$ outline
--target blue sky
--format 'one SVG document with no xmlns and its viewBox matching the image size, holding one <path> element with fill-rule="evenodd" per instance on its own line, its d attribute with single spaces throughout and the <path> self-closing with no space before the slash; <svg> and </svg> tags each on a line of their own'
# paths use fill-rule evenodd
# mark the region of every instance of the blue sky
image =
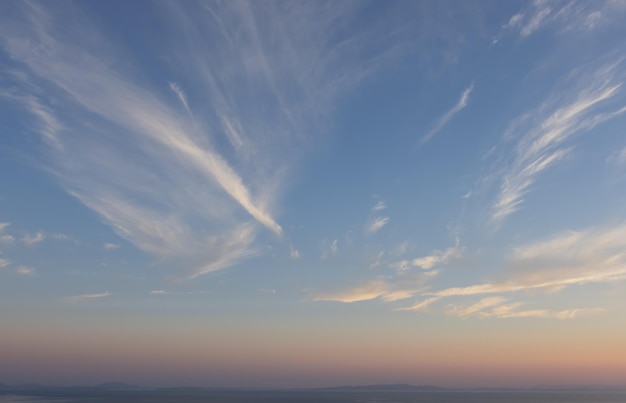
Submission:
<svg viewBox="0 0 626 403">
<path fill-rule="evenodd" d="M 393 343 L 404 323 L 443 329 L 455 320 L 453 332 L 479 332 L 486 326 L 515 326 L 518 321 L 557 335 L 571 331 L 572 323 L 595 323 L 599 330 L 574 346 L 600 338 L 619 319 L 626 302 L 626 176 L 625 1 L 456 2 L 267 2 L 3 2 L 0 11 L 0 319 L 14 329 L 6 351 L 24 348 L 20 335 L 68 325 L 67 335 L 85 336 L 71 325 L 96 322 L 155 335 L 144 326 L 204 326 L 230 329 L 219 346 L 233 336 L 277 331 L 283 337 L 316 324 L 352 332 L 366 321 L 384 329 L 380 338 Z M 244 359 L 222 383 L 279 385 L 278 378 L 261 378 Z M 44 372 L 30 373 L 24 360 L 21 376 L 0 365 L 0 374 L 9 380 L 66 381 L 80 373 L 78 364 L 65 378 Z M 195 378 L 148 377 L 139 367 L 127 377 L 144 382 L 190 382 Z M 442 372 L 432 382 L 470 385 L 474 379 Z M 613 354 L 599 367 L 625 369 L 617 364 L 626 351 L 613 344 Z M 280 350 L 281 341 L 254 348 L 254 352 Z M 324 383 L 295 376 L 284 385 Z M 375 373 L 351 378 L 345 372 L 344 381 L 377 380 Z M 303 365 L 287 361 L 276 368 L 278 374 Z M 111 376 L 101 367 L 83 381 Z M 601 371 L 579 379 L 612 380 Z M 310 339 L 299 348 L 323 348 Z"/>
</svg>

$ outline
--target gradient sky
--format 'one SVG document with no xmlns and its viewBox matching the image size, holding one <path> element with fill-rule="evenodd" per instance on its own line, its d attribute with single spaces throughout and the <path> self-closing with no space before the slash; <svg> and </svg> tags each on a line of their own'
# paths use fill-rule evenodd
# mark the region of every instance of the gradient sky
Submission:
<svg viewBox="0 0 626 403">
<path fill-rule="evenodd" d="M 626 378 L 626 21 L 626 1 L 250 1 L 46 1 L 36 2 L 0 1 L 0 383 L 38 382 L 65 385 L 120 381 L 150 385 L 248 386 L 318 386 L 396 382 L 450 386 L 518 386 L 585 383 L 622 384 Z"/>
</svg>

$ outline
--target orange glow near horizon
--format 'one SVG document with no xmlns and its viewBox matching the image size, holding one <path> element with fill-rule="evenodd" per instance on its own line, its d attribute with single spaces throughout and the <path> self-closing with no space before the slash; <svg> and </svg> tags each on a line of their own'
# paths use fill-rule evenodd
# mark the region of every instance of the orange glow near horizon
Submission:
<svg viewBox="0 0 626 403">
<path fill-rule="evenodd" d="M 446 327 L 444 335 L 437 330 L 401 332 L 397 329 L 380 329 L 368 335 L 360 334 L 357 326 L 321 329 L 312 325 L 295 328 L 252 325 L 247 329 L 243 324 L 229 328 L 186 326 L 173 328 L 152 323 L 114 328 L 94 320 L 81 325 L 52 328 L 10 329 L 3 333 L 3 342 L 0 346 L 0 378 L 6 381 L 28 376 L 41 383 L 84 384 L 121 380 L 150 385 L 249 386 L 287 387 L 296 386 L 333 386 L 342 384 L 393 383 L 431 384 L 450 387 L 504 386 L 530 386 L 538 384 L 618 384 L 626 377 L 626 347 L 622 342 L 624 334 L 610 334 L 597 339 L 592 332 L 566 336 L 566 331 L 538 336 L 532 328 L 513 337 L 504 322 L 496 323 L 492 334 L 476 332 L 476 323 L 455 321 L 456 334 Z"/>
</svg>

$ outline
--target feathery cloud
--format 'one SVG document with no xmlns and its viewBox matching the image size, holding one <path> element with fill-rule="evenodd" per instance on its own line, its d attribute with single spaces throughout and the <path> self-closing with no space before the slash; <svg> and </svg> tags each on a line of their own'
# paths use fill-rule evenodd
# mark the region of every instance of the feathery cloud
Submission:
<svg viewBox="0 0 626 403">
<path fill-rule="evenodd" d="M 582 314 L 587 314 L 601 312 L 601 309 L 578 308 L 561 310 L 557 311 L 545 309 L 518 309 L 526 303 L 520 302 L 505 304 L 506 298 L 500 297 L 486 297 L 468 306 L 451 305 L 445 312 L 448 315 L 463 317 L 472 316 L 482 318 L 497 318 L 501 319 L 514 318 L 542 318 L 559 319 L 563 320 L 576 318 Z"/>
<path fill-rule="evenodd" d="M 117 249 L 121 246 L 119 244 L 111 243 L 104 243 L 103 245 L 104 249 L 108 250 L 112 250 Z"/>
<path fill-rule="evenodd" d="M 12 235 L 4 234 L 6 235 L 0 235 L 0 244 L 4 244 L 6 245 L 14 243 L 15 239 Z"/>
<path fill-rule="evenodd" d="M 625 147 L 620 150 L 618 150 L 612 153 L 611 154 L 607 159 L 607 163 L 617 166 L 622 167 L 622 166 L 626 166 L 626 147 Z"/>
<path fill-rule="evenodd" d="M 187 100 L 186 95 L 178 84 L 174 82 L 170 82 L 169 85 L 170 89 L 175 93 L 186 110 L 190 113 L 190 111 Z"/>
<path fill-rule="evenodd" d="M 173 41 L 162 44 L 172 66 L 185 73 L 167 84 L 186 111 L 162 94 L 163 83 L 148 77 L 136 80 L 137 69 L 123 44 L 112 42 L 71 2 L 55 8 L 43 3 L 22 3 L 0 18 L 0 45 L 5 56 L 25 68 L 16 84 L 21 95 L 13 99 L 37 117 L 40 127 L 36 128 L 48 146 L 45 159 L 68 192 L 99 215 L 120 236 L 147 253 L 178 260 L 181 267 L 195 266 L 197 275 L 231 266 L 260 252 L 254 243 L 264 227 L 280 239 L 284 230 L 275 218 L 285 177 L 305 142 L 312 138 L 306 134 L 324 122 L 340 96 L 392 60 L 402 57 L 404 49 L 414 46 L 413 36 L 403 31 L 390 36 L 384 23 L 361 28 L 355 17 L 356 2 L 332 9 L 321 3 L 300 3 L 294 7 L 276 3 L 273 7 L 259 8 L 244 2 L 228 2 L 217 5 L 190 3 L 152 3 L 166 18 L 162 27 Z M 70 32 L 76 41 L 64 40 Z"/>
<path fill-rule="evenodd" d="M 621 1 L 610 1 L 580 2 L 553 2 L 539 1 L 527 2 L 523 9 L 511 17 L 507 23 L 502 26 L 501 32 L 496 35 L 493 42 L 497 43 L 506 33 L 512 33 L 522 38 L 526 38 L 543 30 L 552 31 L 561 34 L 571 32 L 580 32 L 587 33 L 601 26 L 621 23 L 623 17 L 626 12 L 626 8 Z"/>
<path fill-rule="evenodd" d="M 9 226 L 10 226 L 10 223 L 6 222 L 0 222 L 0 244 L 8 245 L 14 243 L 15 239 L 12 235 L 6 234 L 2 234 L 3 231 Z"/>
<path fill-rule="evenodd" d="M 321 256 L 320 258 L 321 260 L 325 260 L 329 258 L 330 257 L 336 257 L 339 251 L 338 239 L 333 240 L 329 245 L 328 240 L 324 239 L 321 246 L 322 250 Z"/>
<path fill-rule="evenodd" d="M 33 268 L 25 266 L 21 266 L 17 268 L 16 272 L 19 274 L 29 276 L 34 274 L 35 272 L 35 270 Z"/>
<path fill-rule="evenodd" d="M 381 217 L 376 217 L 368 221 L 366 225 L 366 233 L 370 234 L 374 234 L 378 231 L 389 222 L 389 218 L 388 217 L 380 216 Z"/>
<path fill-rule="evenodd" d="M 40 231 L 34 235 L 25 235 L 22 239 L 22 243 L 23 241 L 24 245 L 29 246 L 29 247 L 37 244 L 45 239 L 45 235 L 44 232 Z"/>
<path fill-rule="evenodd" d="M 157 290 L 153 290 L 148 293 L 154 295 L 189 295 L 204 294 L 208 294 L 211 292 L 209 291 L 180 291 L 182 292 L 175 291 Z"/>
<path fill-rule="evenodd" d="M 432 268 L 437 265 L 444 264 L 461 257 L 463 252 L 463 248 L 458 245 L 447 249 L 443 252 L 438 250 L 434 251 L 433 254 L 419 258 L 414 259 L 411 264 L 416 267 L 420 267 L 427 270 Z"/>
<path fill-rule="evenodd" d="M 382 201 L 378 201 L 372 208 L 371 210 L 374 211 L 379 211 L 383 210 L 387 207 L 385 203 Z"/>
<path fill-rule="evenodd" d="M 293 259 L 299 259 L 301 256 L 300 252 L 292 246 L 290 246 L 290 257 Z"/>
<path fill-rule="evenodd" d="M 414 274 L 401 273 L 392 278 L 380 278 L 370 281 L 358 286 L 335 292 L 327 293 L 319 293 L 313 296 L 313 301 L 330 301 L 346 303 L 365 301 L 379 298 L 385 302 L 393 302 L 410 298 L 422 294 L 425 290 L 425 283 L 436 277 L 439 273 L 436 269 L 431 271 Z"/>
<path fill-rule="evenodd" d="M 421 146 L 427 142 L 440 131 L 441 131 L 444 126 L 450 122 L 455 115 L 466 107 L 469 101 L 470 94 L 473 91 L 474 85 L 472 84 L 464 90 L 461 95 L 456 105 L 442 116 L 439 119 L 433 128 L 421 139 L 420 144 Z"/>
<path fill-rule="evenodd" d="M 576 286 L 592 283 L 606 283 L 626 280 L 626 225 L 592 229 L 560 234 L 549 239 L 515 248 L 509 257 L 510 274 L 508 279 L 497 282 L 490 282 L 462 287 L 454 287 L 436 291 L 430 291 L 420 294 L 426 298 L 400 310 L 424 311 L 439 300 L 455 297 L 470 297 L 499 294 L 482 300 L 484 308 L 499 305 L 496 301 L 504 294 L 516 294 L 527 291 L 537 291 L 552 292 L 561 290 L 567 287 Z M 529 316 L 562 318 L 575 316 L 580 313 L 596 311 L 598 309 L 578 309 L 555 312 L 548 310 L 517 311 L 521 303 L 511 305 L 504 305 L 492 312 L 491 317 L 518 317 Z M 480 301 L 464 308 L 458 308 L 452 311 L 460 316 L 481 311 Z"/>
<path fill-rule="evenodd" d="M 414 260 L 403 260 L 390 263 L 389 267 L 401 272 L 406 271 L 413 267 L 418 267 L 427 270 L 431 269 L 436 266 L 446 264 L 450 262 L 461 258 L 463 254 L 464 248 L 460 246 L 458 242 L 455 246 L 447 248 L 445 251 L 435 250 L 429 255 L 413 259 Z"/>
<path fill-rule="evenodd" d="M 514 150 L 513 162 L 502 175 L 498 194 L 492 206 L 491 217 L 492 222 L 497 225 L 520 208 L 526 195 L 541 173 L 566 158 L 573 147 L 566 143 L 576 134 L 588 131 L 599 124 L 623 114 L 626 110 L 623 99 L 622 104 L 608 111 L 598 111 L 599 107 L 622 98 L 618 98 L 623 83 L 618 73 L 618 66 L 623 63 L 621 59 L 601 67 L 592 73 L 582 74 L 575 93 L 568 92 L 561 96 L 560 102 L 547 101 L 537 110 L 538 120 L 529 121 L 527 115 L 514 121 L 507 131 L 505 138 L 519 138 Z"/>
</svg>

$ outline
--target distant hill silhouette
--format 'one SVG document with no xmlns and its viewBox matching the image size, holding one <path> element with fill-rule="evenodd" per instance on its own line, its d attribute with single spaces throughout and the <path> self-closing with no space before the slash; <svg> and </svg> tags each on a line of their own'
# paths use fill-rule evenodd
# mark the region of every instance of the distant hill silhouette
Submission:
<svg viewBox="0 0 626 403">
<path fill-rule="evenodd" d="M 96 385 L 96 388 L 102 389 L 113 390 L 127 390 L 140 389 L 141 387 L 136 385 L 128 384 L 120 382 L 105 382 L 107 383 L 103 383 Z"/>
<path fill-rule="evenodd" d="M 378 390 L 421 391 L 431 391 L 446 390 L 440 387 L 429 385 L 423 385 L 419 386 L 408 384 L 376 384 L 374 385 L 365 385 L 351 386 L 353 385 L 333 387 L 321 388 L 319 389 L 324 390 L 352 390 L 350 391 L 359 390 Z"/>
</svg>

